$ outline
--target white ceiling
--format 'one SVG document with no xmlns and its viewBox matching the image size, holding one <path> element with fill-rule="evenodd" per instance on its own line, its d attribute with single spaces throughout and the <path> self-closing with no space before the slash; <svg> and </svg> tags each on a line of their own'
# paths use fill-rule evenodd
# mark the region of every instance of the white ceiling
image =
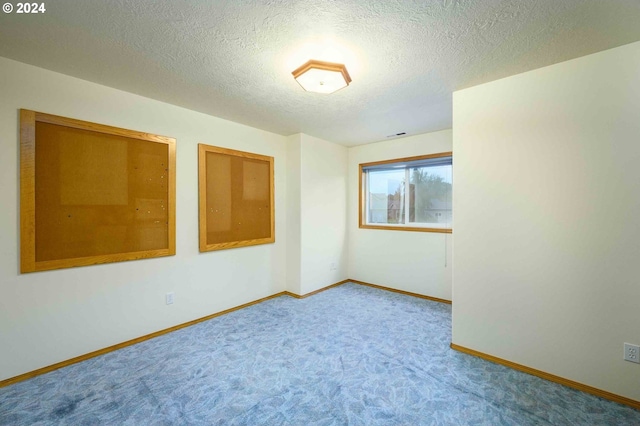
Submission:
<svg viewBox="0 0 640 426">
<path fill-rule="evenodd" d="M 179 0 L 46 0 L 46 13 L 36 15 L 0 14 L 0 55 L 5 57 L 284 135 L 301 132 L 348 146 L 383 140 L 389 135 L 404 132 L 410 135 L 452 127 L 452 91 L 640 40 L 640 0 L 323 0 Z M 305 50 L 321 42 L 341 45 L 338 57 L 313 52 L 316 59 L 345 61 L 354 82 L 348 87 L 329 96 L 304 92 L 291 76 L 291 71 L 307 59 Z"/>
</svg>

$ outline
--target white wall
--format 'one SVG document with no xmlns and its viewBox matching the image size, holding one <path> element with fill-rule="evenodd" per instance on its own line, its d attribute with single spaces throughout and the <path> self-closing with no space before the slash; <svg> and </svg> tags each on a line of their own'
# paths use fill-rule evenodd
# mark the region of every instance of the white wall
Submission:
<svg viewBox="0 0 640 426">
<path fill-rule="evenodd" d="M 453 144 L 455 155 L 454 180 L 454 274 L 453 343 L 476 350 L 640 401 L 640 365 L 623 361 L 623 342 L 640 344 L 640 116 L 640 42 L 628 45 L 454 93 Z"/>
<path fill-rule="evenodd" d="M 0 57 L 0 145 L 2 152 L 0 159 L 0 296 L 0 380 L 26 372 L 282 291 L 286 282 L 286 138 L 281 136 L 5 59 Z M 177 138 L 177 252 L 176 256 L 19 275 L 19 155 L 18 108 L 23 108 Z M 198 253 L 197 146 L 199 142 L 275 156 L 276 243 L 272 244 L 205 253 Z M 164 297 L 168 291 L 175 291 L 175 304 L 166 307 Z"/>
<path fill-rule="evenodd" d="M 287 143 L 289 171 L 288 185 L 290 197 L 288 217 L 292 219 L 289 225 L 289 240 L 288 289 L 297 294 L 306 294 L 343 280 L 347 278 L 347 243 L 346 220 L 347 185 L 347 163 L 348 151 L 345 147 L 304 134 L 289 136 Z"/>
<path fill-rule="evenodd" d="M 359 193 L 358 182 L 359 164 L 363 163 L 452 151 L 452 134 L 450 129 L 442 131 L 354 147 L 349 149 L 348 167 L 349 171 L 348 223 L 349 235 L 349 278 L 375 284 L 447 300 L 451 300 L 451 234 L 367 229 L 360 229 L 358 222 L 358 201 Z M 455 210 L 453 232 L 456 233 Z M 457 161 L 454 153 L 454 170 Z"/>
<path fill-rule="evenodd" d="M 301 185 L 301 134 L 294 134 L 287 138 L 287 230 L 287 290 L 295 294 L 302 294 L 301 285 Z"/>
<path fill-rule="evenodd" d="M 301 293 L 305 294 L 348 278 L 348 268 L 346 218 L 347 186 L 347 167 L 348 149 L 342 146 L 303 134 L 301 141 Z M 335 264 L 335 269 L 330 269 L 331 264 Z"/>
</svg>

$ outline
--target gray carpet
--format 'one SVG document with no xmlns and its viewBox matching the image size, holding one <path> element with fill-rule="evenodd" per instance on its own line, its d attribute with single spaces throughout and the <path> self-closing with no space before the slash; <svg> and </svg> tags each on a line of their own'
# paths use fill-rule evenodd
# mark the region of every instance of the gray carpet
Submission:
<svg viewBox="0 0 640 426">
<path fill-rule="evenodd" d="M 451 306 L 348 283 L 302 300 L 283 296 L 114 352 L 0 389 L 0 425 L 396 425 L 640 425 L 640 411 L 497 365 L 450 349 Z"/>
</svg>

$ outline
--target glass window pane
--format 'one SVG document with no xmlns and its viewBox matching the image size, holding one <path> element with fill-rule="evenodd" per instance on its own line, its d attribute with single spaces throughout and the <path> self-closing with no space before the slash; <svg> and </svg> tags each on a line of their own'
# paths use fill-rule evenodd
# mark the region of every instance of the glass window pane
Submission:
<svg viewBox="0 0 640 426">
<path fill-rule="evenodd" d="M 452 213 L 452 165 L 442 165 L 442 166 L 410 168 L 410 179 L 409 222 L 415 223 L 426 224 L 436 227 L 449 227 L 451 223 Z"/>
<path fill-rule="evenodd" d="M 368 209 L 367 213 L 368 223 L 377 223 L 400 224 L 405 223 L 404 216 L 404 193 L 405 169 L 397 170 L 371 171 L 367 173 L 368 181 L 367 190 L 367 205 Z"/>
</svg>

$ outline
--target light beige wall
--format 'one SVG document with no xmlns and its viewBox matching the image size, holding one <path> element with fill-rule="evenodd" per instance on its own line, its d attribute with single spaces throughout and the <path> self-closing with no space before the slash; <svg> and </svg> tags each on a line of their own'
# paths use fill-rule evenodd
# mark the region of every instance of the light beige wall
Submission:
<svg viewBox="0 0 640 426">
<path fill-rule="evenodd" d="M 370 162 L 452 151 L 452 135 L 451 130 L 435 132 L 349 148 L 348 170 L 349 185 L 348 194 L 349 264 L 349 278 L 429 296 L 451 300 L 451 234 L 365 229 L 360 229 L 358 223 L 358 199 L 359 195 L 358 182 L 359 164 Z M 454 211 L 454 233 L 456 227 Z M 456 161 L 454 154 L 454 169 Z"/>
<path fill-rule="evenodd" d="M 302 294 L 301 285 L 301 172 L 301 134 L 294 134 L 287 138 L 287 220 L 287 290 L 296 294 Z"/>
<path fill-rule="evenodd" d="M 640 261 L 640 43 L 635 43 L 454 93 L 453 144 L 455 155 L 454 180 L 454 232 L 453 339 L 454 343 L 640 401 L 640 365 L 623 361 L 623 342 L 640 344 Z"/>
<path fill-rule="evenodd" d="M 347 164 L 348 152 L 347 148 L 327 141 L 303 134 L 301 140 L 301 243 L 300 251 L 301 259 L 301 292 L 305 294 L 347 278 L 347 242 L 346 219 L 347 183 Z"/>
<path fill-rule="evenodd" d="M 306 294 L 343 280 L 347 278 L 347 246 L 346 219 L 347 163 L 348 149 L 342 146 L 304 134 L 289 136 L 287 144 L 288 154 L 288 185 L 289 209 L 288 216 L 291 220 L 288 226 L 288 281 L 288 290 L 298 294 Z"/>
<path fill-rule="evenodd" d="M 286 288 L 286 138 L 281 136 L 5 59 L 0 58 L 0 177 L 0 296 L 0 380 L 23 373 L 273 294 Z M 23 108 L 177 138 L 177 255 L 169 257 L 19 275 L 19 251 L 18 108 Z M 276 243 L 200 254 L 198 247 L 197 147 L 198 142 L 275 156 Z M 165 292 L 175 291 L 175 305 L 165 306 Z"/>
</svg>

